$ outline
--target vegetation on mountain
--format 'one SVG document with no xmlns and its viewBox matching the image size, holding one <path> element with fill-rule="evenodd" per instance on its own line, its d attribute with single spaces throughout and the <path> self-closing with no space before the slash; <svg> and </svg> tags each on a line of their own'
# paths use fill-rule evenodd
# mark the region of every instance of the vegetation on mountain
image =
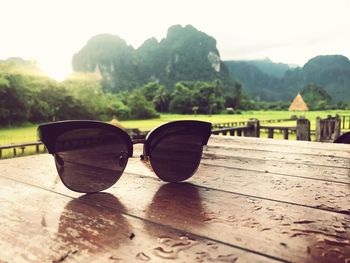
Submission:
<svg viewBox="0 0 350 263">
<path fill-rule="evenodd" d="M 103 86 L 104 90 L 116 93 L 117 92 L 131 90 L 136 87 L 147 83 L 151 81 L 155 81 L 163 85 L 169 90 L 179 81 L 214 81 L 218 78 L 225 83 L 229 81 L 228 71 L 225 65 L 221 62 L 215 39 L 189 25 L 183 27 L 178 24 L 169 28 L 166 37 L 159 42 L 154 37 L 147 40 L 136 50 L 132 47 L 127 45 L 125 41 L 116 36 L 103 34 L 95 36 L 89 40 L 85 46 L 73 57 L 73 67 L 74 71 L 93 72 L 98 66 L 103 78 Z"/>
<path fill-rule="evenodd" d="M 314 84 L 310 84 L 306 86 L 305 86 L 301 92 L 301 94 L 309 108 L 309 109 L 314 110 L 318 110 L 327 109 L 328 105 L 330 105 L 332 100 L 331 96 L 330 96 L 324 88 Z"/>
<path fill-rule="evenodd" d="M 230 72 L 230 76 L 235 78 L 242 83 L 243 87 L 247 92 L 251 96 L 261 100 L 271 101 L 282 100 L 286 101 L 291 99 L 307 85 L 314 84 L 321 86 L 327 91 L 335 101 L 348 101 L 350 98 L 350 60 L 344 56 L 338 55 L 327 55 L 323 56 L 318 56 L 309 60 L 302 68 L 291 68 L 285 72 L 283 77 L 279 78 L 275 74 L 271 73 L 266 69 L 270 63 L 265 64 L 265 71 L 255 63 L 230 61 L 224 62 L 228 67 Z"/>
<path fill-rule="evenodd" d="M 278 78 L 282 78 L 286 72 L 287 71 L 293 68 L 287 64 L 281 63 L 276 63 L 267 58 L 264 59 L 260 60 L 234 60 L 224 61 L 224 62 L 230 69 L 230 65 L 234 66 L 238 64 L 239 65 L 244 65 L 246 64 L 254 66 L 260 70 L 262 72 L 270 76 L 272 76 Z"/>
<path fill-rule="evenodd" d="M 147 39 L 138 49 L 128 46 L 126 42 L 117 36 L 107 35 L 98 35 L 91 38 L 87 43 L 73 58 L 73 66 L 76 71 L 93 72 L 98 67 L 103 77 L 102 82 L 103 90 L 114 93 L 122 91 L 128 91 L 151 82 L 158 83 L 171 93 L 176 83 L 184 81 L 197 81 L 212 82 L 216 80 L 221 80 L 223 94 L 231 96 L 235 82 L 240 82 L 244 91 L 255 101 L 291 101 L 302 88 L 313 83 L 322 87 L 330 94 L 335 101 L 342 101 L 346 98 L 350 98 L 350 62 L 346 57 L 339 55 L 318 56 L 309 60 L 304 66 L 295 68 L 283 63 L 275 63 L 268 59 L 245 61 L 221 61 L 219 52 L 217 48 L 215 39 L 189 25 L 185 26 L 176 25 L 169 28 L 166 37 L 159 42 L 154 38 Z"/>
<path fill-rule="evenodd" d="M 248 62 L 240 61 L 227 61 L 225 63 L 229 70 L 231 77 L 242 83 L 244 89 L 250 96 L 254 97 L 258 100 L 262 100 L 275 101 L 281 99 L 280 94 L 275 92 L 276 83 L 278 82 L 278 78 L 273 76 L 269 75 L 261 70 L 255 65 Z"/>
</svg>

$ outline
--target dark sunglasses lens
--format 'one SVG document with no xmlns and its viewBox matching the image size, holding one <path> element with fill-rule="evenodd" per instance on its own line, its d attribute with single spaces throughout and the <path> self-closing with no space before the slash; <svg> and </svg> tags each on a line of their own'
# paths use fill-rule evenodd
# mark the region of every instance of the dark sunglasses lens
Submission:
<svg viewBox="0 0 350 263">
<path fill-rule="evenodd" d="M 57 138 L 55 146 L 55 158 L 56 166 L 62 181 L 68 188 L 75 191 L 88 193 L 101 191 L 113 185 L 120 177 L 124 170 L 128 160 L 128 148 L 124 138 L 117 133 L 106 130 L 94 128 L 75 129 L 74 130 L 64 133 Z"/>
<path fill-rule="evenodd" d="M 195 135 L 169 135 L 158 141 L 150 154 L 150 161 L 154 171 L 160 179 L 169 182 L 177 182 L 185 180 L 191 177 L 196 171 L 199 165 L 201 159 L 203 147 L 202 143 L 203 139 L 201 136 Z"/>
</svg>

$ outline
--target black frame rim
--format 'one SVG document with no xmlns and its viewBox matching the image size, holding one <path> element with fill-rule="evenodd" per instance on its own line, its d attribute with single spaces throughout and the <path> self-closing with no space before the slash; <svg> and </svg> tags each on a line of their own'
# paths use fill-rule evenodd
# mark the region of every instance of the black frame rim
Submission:
<svg viewBox="0 0 350 263">
<path fill-rule="evenodd" d="M 50 123 L 43 124 L 38 127 L 38 136 L 44 144 L 48 150 L 50 154 L 56 153 L 54 145 L 58 137 L 64 133 L 70 131 L 78 129 L 91 128 L 98 128 L 116 133 L 122 136 L 125 141 L 127 145 L 128 151 L 128 157 L 132 157 L 133 153 L 133 146 L 132 141 L 129 135 L 123 130 L 116 126 L 104 122 L 88 120 L 70 120 L 66 121 L 62 121 Z"/>
</svg>

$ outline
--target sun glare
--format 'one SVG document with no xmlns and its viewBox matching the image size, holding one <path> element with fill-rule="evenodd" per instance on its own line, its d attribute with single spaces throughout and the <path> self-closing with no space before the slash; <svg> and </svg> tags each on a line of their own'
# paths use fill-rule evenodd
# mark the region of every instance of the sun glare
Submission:
<svg viewBox="0 0 350 263">
<path fill-rule="evenodd" d="M 66 68 L 56 67 L 58 66 L 44 64 L 40 64 L 39 66 L 42 71 L 49 77 L 59 82 L 61 82 L 65 80 L 71 73 L 71 70 Z"/>
</svg>

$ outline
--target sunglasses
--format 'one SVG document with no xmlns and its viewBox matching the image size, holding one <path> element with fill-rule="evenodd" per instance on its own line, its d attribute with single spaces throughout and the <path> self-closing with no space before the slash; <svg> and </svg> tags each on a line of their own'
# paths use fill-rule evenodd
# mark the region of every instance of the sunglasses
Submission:
<svg viewBox="0 0 350 263">
<path fill-rule="evenodd" d="M 97 192 L 107 189 L 116 183 L 121 176 L 128 162 L 128 158 L 133 156 L 133 144 L 143 143 L 143 154 L 139 157 L 149 165 L 160 179 L 167 182 L 178 182 L 188 179 L 196 172 L 202 156 L 203 146 L 206 145 L 211 134 L 211 123 L 199 121 L 191 121 L 187 120 L 170 122 L 157 127 L 148 133 L 144 139 L 132 140 L 125 131 L 111 124 L 97 121 L 68 121 L 56 122 L 40 125 L 38 129 L 39 138 L 54 157 L 57 170 L 63 184 L 68 188 L 76 192 L 89 193 Z"/>
</svg>

